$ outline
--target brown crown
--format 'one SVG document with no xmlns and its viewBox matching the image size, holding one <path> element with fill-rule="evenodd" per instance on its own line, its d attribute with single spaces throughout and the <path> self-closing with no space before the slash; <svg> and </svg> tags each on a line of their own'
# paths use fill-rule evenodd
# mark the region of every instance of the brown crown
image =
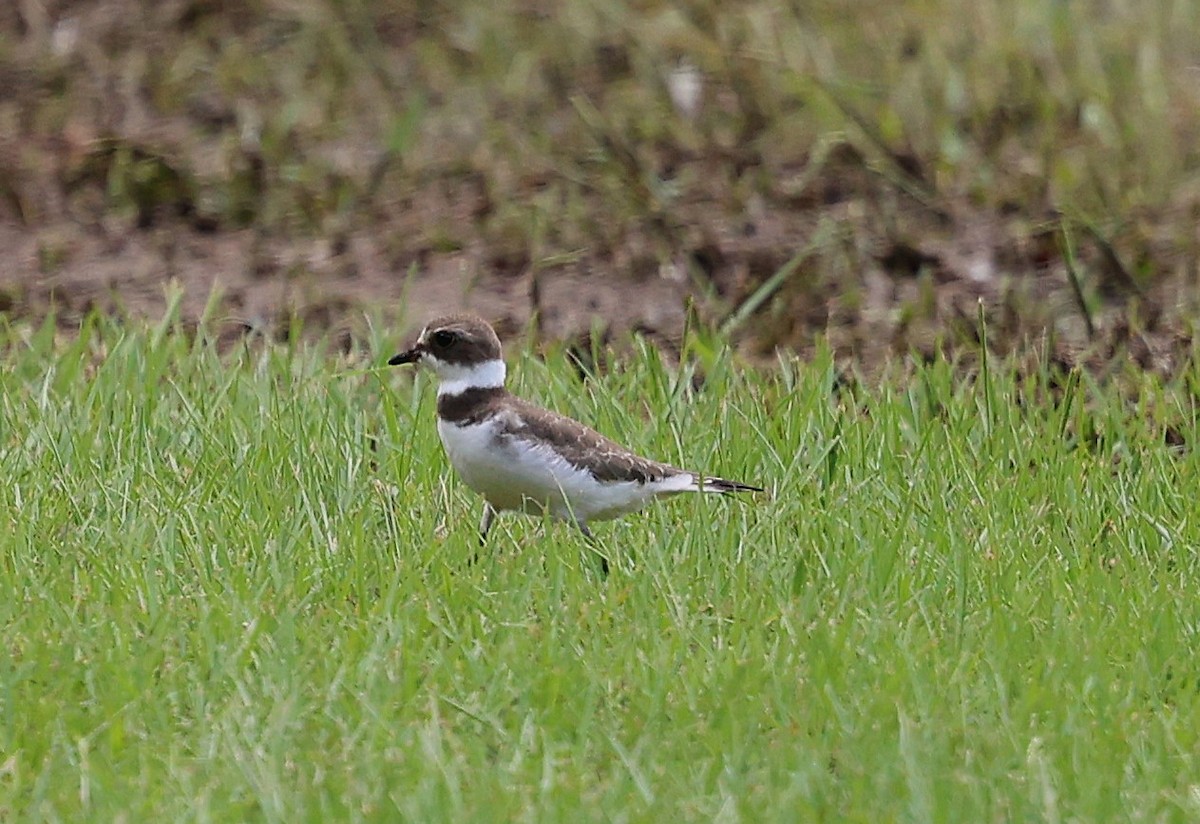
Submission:
<svg viewBox="0 0 1200 824">
<path fill-rule="evenodd" d="M 418 343 L 420 349 L 444 362 L 463 365 L 480 363 L 501 358 L 502 352 L 500 340 L 489 323 L 477 316 L 469 314 L 457 314 L 438 318 L 427 324 Z"/>
</svg>

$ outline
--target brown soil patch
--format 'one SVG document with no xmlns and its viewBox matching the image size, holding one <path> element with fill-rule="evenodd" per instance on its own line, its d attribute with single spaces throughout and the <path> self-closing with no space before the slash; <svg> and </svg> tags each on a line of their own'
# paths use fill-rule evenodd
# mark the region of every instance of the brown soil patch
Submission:
<svg viewBox="0 0 1200 824">
<path fill-rule="evenodd" d="M 388 153 L 360 86 L 326 92 L 327 106 L 351 96 L 364 122 L 324 134 L 336 117 L 312 115 L 308 130 L 276 123 L 281 103 L 262 99 L 270 82 L 169 84 L 184 55 L 228 73 L 232 48 L 293 49 L 308 25 L 214 0 L 150 4 L 114 0 L 93 5 L 24 3 L 0 12 L 0 32 L 9 48 L 1 62 L 0 137 L 0 313 L 35 320 L 53 310 L 65 327 L 96 309 L 156 318 L 166 309 L 172 283 L 182 290 L 181 312 L 192 322 L 204 316 L 226 338 L 254 329 L 283 337 L 299 323 L 351 347 L 372 320 L 392 325 L 397 339 L 434 313 L 477 310 L 512 335 L 537 314 L 543 334 L 557 339 L 640 330 L 669 348 L 680 336 L 690 303 L 713 326 L 728 322 L 747 354 L 768 356 L 781 347 L 804 353 L 826 340 L 842 360 L 872 369 L 894 357 L 978 346 L 980 311 L 986 317 L 990 345 L 1001 352 L 1035 347 L 1060 364 L 1101 367 L 1128 354 L 1138 366 L 1172 374 L 1190 357 L 1200 246 L 1190 195 L 1096 227 L 1060 217 L 1045 194 L 987 200 L 929 182 L 937 178 L 927 160 L 880 148 L 868 132 L 793 151 L 771 135 L 771 116 L 748 105 L 738 77 L 709 77 L 708 106 L 720 116 L 741 116 L 735 141 L 667 111 L 671 131 L 641 140 L 613 125 L 619 114 L 578 104 L 579 89 L 595 96 L 628 80 L 635 64 L 624 45 L 607 45 L 561 103 L 524 133 L 532 139 L 563 132 L 563 152 L 539 166 L 520 155 L 492 157 L 496 143 L 456 144 L 453 135 L 476 126 L 453 119 L 450 102 L 414 126 L 418 135 L 404 153 Z M 400 16 L 374 22 L 394 69 L 430 34 L 421 21 Z M 1005 142 L 995 157 L 1031 192 L 1029 159 Z M 381 71 L 387 94 L 400 93 Z M 756 310 L 737 315 L 748 299 Z"/>
</svg>

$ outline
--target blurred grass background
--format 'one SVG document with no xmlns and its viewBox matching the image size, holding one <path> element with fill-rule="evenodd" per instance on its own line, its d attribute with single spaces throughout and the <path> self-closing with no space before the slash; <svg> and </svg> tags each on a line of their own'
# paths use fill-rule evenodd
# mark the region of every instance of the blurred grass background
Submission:
<svg viewBox="0 0 1200 824">
<path fill-rule="evenodd" d="M 0 238 L 11 251 L 0 270 L 0 312 L 35 318 L 53 309 L 69 324 L 94 307 L 158 315 L 173 277 L 185 287 L 184 313 L 200 316 L 216 283 L 226 333 L 332 331 L 347 348 L 362 338 L 363 313 L 410 324 L 445 308 L 474 307 L 513 332 L 537 312 L 543 333 L 560 338 L 637 329 L 668 348 L 679 337 L 690 302 L 703 321 L 738 336 L 750 354 L 785 346 L 805 352 L 826 338 L 838 357 L 869 366 L 912 351 L 924 355 L 978 343 L 977 304 L 982 300 L 993 346 L 1005 351 L 1034 349 L 1068 365 L 1122 362 L 1171 373 L 1189 356 L 1199 259 L 1200 6 L 1178 0 L 1093 3 L 1034 0 L 785 3 L 523 2 L 500 4 L 341 0 L 105 0 L 91 3 L 19 0 L 0 11 Z"/>
</svg>

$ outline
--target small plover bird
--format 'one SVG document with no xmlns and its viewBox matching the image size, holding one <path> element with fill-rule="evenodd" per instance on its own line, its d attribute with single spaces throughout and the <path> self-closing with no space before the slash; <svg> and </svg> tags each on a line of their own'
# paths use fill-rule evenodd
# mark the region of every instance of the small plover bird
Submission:
<svg viewBox="0 0 1200 824">
<path fill-rule="evenodd" d="M 464 482 L 486 500 L 478 535 L 482 545 L 498 511 L 513 510 L 534 514 L 548 513 L 555 518 L 573 523 L 591 540 L 588 522 L 613 518 L 639 509 L 652 498 L 688 492 L 734 493 L 763 491 L 758 487 L 696 473 L 641 457 L 577 421 L 522 400 L 505 389 L 506 367 L 498 337 L 487 321 L 473 315 L 454 315 L 436 319 L 426 326 L 413 347 L 391 358 L 388 365 L 419 364 L 430 368 L 439 380 L 437 399 L 437 430 L 451 465 Z"/>
</svg>

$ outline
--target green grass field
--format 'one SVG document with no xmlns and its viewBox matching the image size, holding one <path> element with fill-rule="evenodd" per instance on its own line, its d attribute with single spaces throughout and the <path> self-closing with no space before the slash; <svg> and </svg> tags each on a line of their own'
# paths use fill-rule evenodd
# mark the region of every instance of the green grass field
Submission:
<svg viewBox="0 0 1200 824">
<path fill-rule="evenodd" d="M 1200 709 L 1195 650 L 1200 625 L 1196 453 L 1164 443 L 1165 428 L 1194 432 L 1189 379 L 1171 387 L 1142 382 L 1119 398 L 1073 376 L 1055 393 L 1047 376 L 1017 377 L 996 365 L 965 381 L 944 363 L 875 389 L 840 389 L 829 362 L 784 362 L 773 373 L 748 372 L 701 337 L 689 346 L 706 379 L 694 392 L 691 368 L 669 370 L 647 349 L 596 380 L 580 382 L 561 355 L 511 354 L 518 389 L 659 457 L 769 486 L 755 503 L 686 497 L 596 530 L 617 563 L 605 582 L 572 530 L 530 519 L 503 519 L 480 563 L 470 564 L 480 503 L 451 479 L 434 432 L 432 385 L 377 366 L 397 344 L 380 335 L 371 360 L 348 361 L 311 348 L 245 348 L 223 356 L 169 324 L 141 330 L 93 320 L 72 340 L 56 339 L 53 327 L 6 331 L 0 386 L 0 611 L 5 652 L 0 658 L 0 817 L 5 820 L 944 821 L 1194 821 L 1200 814 Z"/>
</svg>

